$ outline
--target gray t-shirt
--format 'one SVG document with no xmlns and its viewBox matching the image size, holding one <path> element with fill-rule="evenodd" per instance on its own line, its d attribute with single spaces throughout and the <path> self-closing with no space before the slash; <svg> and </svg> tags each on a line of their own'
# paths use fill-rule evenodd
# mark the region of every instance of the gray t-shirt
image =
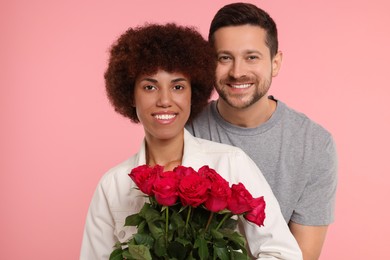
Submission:
<svg viewBox="0 0 390 260">
<path fill-rule="evenodd" d="M 216 108 L 216 101 L 212 101 L 192 123 L 186 127 L 194 136 L 239 147 L 247 153 L 258 166 L 269 183 L 279 203 L 286 222 L 292 221 L 304 225 L 328 225 L 334 221 L 335 196 L 337 183 L 337 160 L 335 144 L 330 133 L 303 114 L 295 111 L 288 107 L 283 103 L 277 100 L 277 107 L 271 118 L 266 122 L 255 128 L 245 128 L 230 124 L 221 117 Z"/>
</svg>

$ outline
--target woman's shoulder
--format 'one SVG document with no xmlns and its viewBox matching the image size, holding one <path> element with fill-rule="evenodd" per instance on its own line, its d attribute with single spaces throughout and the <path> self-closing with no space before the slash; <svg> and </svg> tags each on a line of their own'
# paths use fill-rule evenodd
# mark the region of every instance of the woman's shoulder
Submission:
<svg viewBox="0 0 390 260">
<path fill-rule="evenodd" d="M 130 179 L 128 175 L 132 169 L 136 166 L 135 164 L 135 160 L 134 155 L 126 160 L 109 169 L 102 177 L 100 181 L 100 184 L 104 186 L 105 185 L 109 185 L 115 183 L 119 183 L 124 182 L 124 178 L 126 180 Z"/>
<path fill-rule="evenodd" d="M 197 155 L 198 156 L 203 157 L 218 158 L 223 159 L 221 158 L 230 159 L 239 159 L 237 158 L 245 159 L 249 158 L 243 150 L 237 147 L 231 145 L 225 144 L 220 143 L 192 136 L 190 133 L 187 133 L 185 139 L 185 154 L 193 156 Z"/>
</svg>

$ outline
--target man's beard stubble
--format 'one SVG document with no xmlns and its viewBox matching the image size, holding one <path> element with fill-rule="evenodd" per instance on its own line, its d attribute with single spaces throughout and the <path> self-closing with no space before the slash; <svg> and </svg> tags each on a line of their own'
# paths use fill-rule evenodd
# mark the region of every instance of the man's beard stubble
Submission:
<svg viewBox="0 0 390 260">
<path fill-rule="evenodd" d="M 220 86 L 226 86 L 222 89 L 220 88 L 216 88 L 220 98 L 221 98 L 230 106 L 237 109 L 243 109 L 247 108 L 251 106 L 257 102 L 267 94 L 270 87 L 272 81 L 272 77 L 269 78 L 271 80 L 265 79 L 260 83 L 256 79 L 254 84 L 251 88 L 255 87 L 255 91 L 251 93 L 247 94 L 238 94 L 230 95 L 223 89 L 230 88 L 230 86 L 227 86 L 227 83 L 232 84 L 238 84 L 248 82 L 253 82 L 247 78 L 243 78 L 239 80 L 234 79 L 224 80 L 220 81 Z M 242 99 L 249 95 L 250 95 L 248 99 L 244 101 Z M 239 102 L 235 102 L 236 99 Z"/>
</svg>

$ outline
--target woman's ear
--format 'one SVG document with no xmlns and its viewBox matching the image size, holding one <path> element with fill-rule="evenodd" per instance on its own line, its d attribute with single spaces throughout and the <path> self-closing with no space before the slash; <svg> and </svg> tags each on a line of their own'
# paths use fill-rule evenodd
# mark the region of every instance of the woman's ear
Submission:
<svg viewBox="0 0 390 260">
<path fill-rule="evenodd" d="M 130 105 L 131 107 L 136 108 L 135 100 L 134 99 L 130 101 Z"/>
</svg>

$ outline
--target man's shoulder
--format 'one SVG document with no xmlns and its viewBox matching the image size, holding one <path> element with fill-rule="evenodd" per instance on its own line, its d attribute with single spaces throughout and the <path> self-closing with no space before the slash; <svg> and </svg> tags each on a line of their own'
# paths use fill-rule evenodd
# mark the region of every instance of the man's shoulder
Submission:
<svg viewBox="0 0 390 260">
<path fill-rule="evenodd" d="M 216 102 L 217 101 L 213 100 L 209 102 L 194 120 L 194 122 L 199 123 L 206 121 L 207 121 L 212 117 L 214 116 L 213 111 L 214 107 L 215 109 Z"/>
<path fill-rule="evenodd" d="M 283 109 L 283 115 L 281 120 L 283 120 L 283 127 L 292 131 L 296 131 L 305 132 L 306 134 L 320 136 L 328 138 L 331 137 L 331 133 L 327 129 L 317 122 L 312 119 L 304 113 L 290 107 L 284 103 L 278 101 Z"/>
<path fill-rule="evenodd" d="M 211 134 L 210 131 L 216 127 L 217 127 L 216 118 L 214 118 L 213 111 L 212 112 L 215 101 L 210 101 L 207 105 L 198 116 L 191 121 L 192 122 L 187 123 L 185 127 L 192 135 L 197 136 L 204 138 L 209 139 L 211 138 Z"/>
</svg>

